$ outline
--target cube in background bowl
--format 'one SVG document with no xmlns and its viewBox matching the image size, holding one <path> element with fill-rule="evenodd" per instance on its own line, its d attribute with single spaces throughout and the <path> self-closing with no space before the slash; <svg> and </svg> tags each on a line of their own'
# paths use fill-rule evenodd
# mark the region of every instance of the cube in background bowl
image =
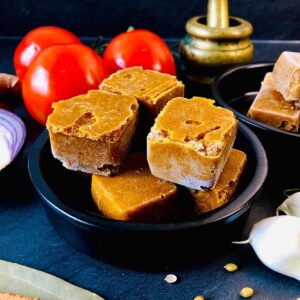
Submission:
<svg viewBox="0 0 300 300">
<path fill-rule="evenodd" d="M 257 135 L 263 144 L 266 150 L 270 167 L 269 175 L 270 179 L 278 184 L 283 188 L 300 187 L 300 182 L 298 177 L 293 175 L 296 173 L 292 171 L 294 167 L 300 168 L 300 133 L 288 132 L 257 121 L 247 116 L 247 113 L 253 101 L 259 90 L 264 77 L 267 72 L 272 72 L 274 63 L 256 63 L 233 68 L 220 75 L 214 82 L 212 86 L 212 93 L 218 104 L 234 112 L 238 119 L 248 124 Z"/>
</svg>

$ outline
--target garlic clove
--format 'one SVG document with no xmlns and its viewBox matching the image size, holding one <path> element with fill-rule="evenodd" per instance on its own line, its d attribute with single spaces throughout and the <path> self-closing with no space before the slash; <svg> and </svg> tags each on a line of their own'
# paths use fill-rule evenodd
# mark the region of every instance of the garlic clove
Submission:
<svg viewBox="0 0 300 300">
<path fill-rule="evenodd" d="M 276 213 L 278 216 L 280 211 L 286 214 L 287 215 L 300 217 L 300 192 L 297 192 L 288 197 L 288 198 L 277 208 Z"/>
<path fill-rule="evenodd" d="M 271 217 L 263 220 L 255 224 L 250 234 L 249 241 L 260 260 L 269 268 L 284 275 L 300 280 L 300 218 L 292 216 L 279 216 L 275 217 Z"/>
</svg>

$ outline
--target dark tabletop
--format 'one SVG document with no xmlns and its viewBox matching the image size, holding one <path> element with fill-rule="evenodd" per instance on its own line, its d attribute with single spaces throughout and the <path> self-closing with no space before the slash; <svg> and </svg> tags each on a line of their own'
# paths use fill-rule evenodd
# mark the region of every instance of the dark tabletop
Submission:
<svg viewBox="0 0 300 300">
<path fill-rule="evenodd" d="M 49 224 L 43 206 L 30 181 L 27 170 L 27 160 L 31 145 L 43 128 L 34 121 L 27 113 L 20 100 L 14 101 L 14 111 L 22 117 L 27 126 L 28 136 L 24 150 L 15 163 L 0 173 L 0 259 L 25 265 L 50 273 L 74 284 L 94 292 L 108 299 L 193 299 L 196 295 L 201 294 L 207 299 L 239 299 L 239 292 L 245 285 L 253 288 L 255 292 L 253 299 L 295 299 L 300 296 L 300 286 L 299 282 L 274 272 L 265 267 L 258 259 L 250 245 L 240 245 L 232 246 L 207 259 L 200 259 L 192 265 L 182 266 L 177 268 L 165 266 L 158 271 L 151 272 L 118 267 L 90 257 L 79 252 L 62 239 Z M 254 223 L 265 217 L 274 215 L 276 208 L 284 199 L 281 187 L 276 190 L 269 179 L 260 197 L 253 206 L 247 218 L 247 222 L 241 230 L 241 238 L 247 237 Z M 300 51 L 300 42 L 260 41 L 255 41 L 255 52 L 254 61 L 261 61 L 274 62 L 283 50 Z M 14 73 L 12 64 L 13 58 L 13 52 L 19 40 L 15 38 L 0 38 L 0 72 Z M 235 262 L 239 267 L 239 271 L 234 273 L 228 273 L 222 268 L 228 262 Z M 172 285 L 165 282 L 164 277 L 170 273 L 176 274 L 180 279 L 177 283 Z"/>
</svg>

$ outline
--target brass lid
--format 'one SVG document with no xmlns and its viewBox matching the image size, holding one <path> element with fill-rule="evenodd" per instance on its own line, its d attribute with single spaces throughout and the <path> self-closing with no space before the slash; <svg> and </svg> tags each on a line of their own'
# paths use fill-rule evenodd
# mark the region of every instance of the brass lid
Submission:
<svg viewBox="0 0 300 300">
<path fill-rule="evenodd" d="M 253 33 L 253 28 L 251 24 L 247 21 L 243 19 L 236 17 L 229 17 L 229 27 L 211 27 L 205 24 L 207 18 L 204 14 L 203 16 L 197 16 L 190 19 L 188 21 L 186 24 L 186 31 L 191 35 L 203 39 L 216 39 L 220 40 L 225 39 L 239 39 L 248 37 Z"/>
<path fill-rule="evenodd" d="M 241 39 L 246 38 L 250 36 L 253 30 L 253 28 L 251 24 L 245 20 L 235 17 L 230 17 L 229 15 L 228 0 L 208 0 L 207 16 L 197 16 L 192 18 L 187 22 L 186 26 L 186 30 L 189 34 L 198 38 L 205 39 L 216 39 L 220 40 L 227 39 Z"/>
</svg>

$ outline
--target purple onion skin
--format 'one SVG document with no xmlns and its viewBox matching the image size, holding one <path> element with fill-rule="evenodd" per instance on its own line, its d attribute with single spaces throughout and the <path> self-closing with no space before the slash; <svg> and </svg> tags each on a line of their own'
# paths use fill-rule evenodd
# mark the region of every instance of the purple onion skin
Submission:
<svg viewBox="0 0 300 300">
<path fill-rule="evenodd" d="M 11 163 L 15 158 L 18 154 L 22 147 L 25 141 L 26 135 L 26 128 L 24 123 L 20 117 L 13 113 L 7 110 L 0 108 L 0 138 L 4 139 L 5 143 L 7 146 L 11 155 L 10 156 L 10 161 L 6 163 L 5 167 Z M 0 151 L 1 154 L 1 148 Z"/>
</svg>

